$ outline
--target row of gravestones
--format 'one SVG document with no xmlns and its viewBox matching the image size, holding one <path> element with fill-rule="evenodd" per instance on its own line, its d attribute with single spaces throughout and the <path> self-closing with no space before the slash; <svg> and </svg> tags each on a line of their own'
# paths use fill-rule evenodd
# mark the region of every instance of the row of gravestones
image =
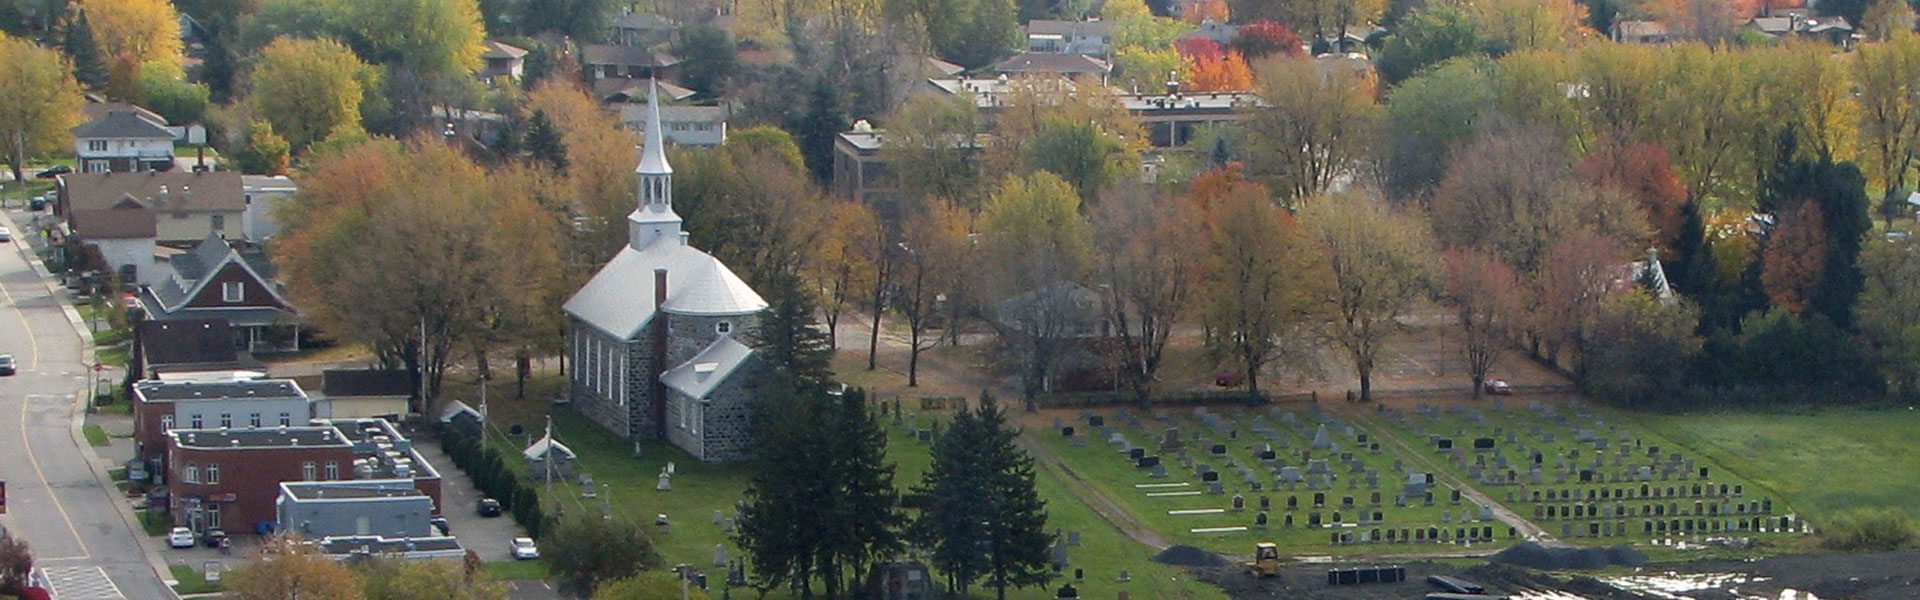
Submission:
<svg viewBox="0 0 1920 600">
<path fill-rule="evenodd" d="M 1759 533 L 1792 533 L 1803 524 L 1790 516 L 1774 517 L 1745 517 L 1734 519 L 1684 518 L 1656 519 L 1640 519 L 1639 535 L 1671 535 L 1714 534 L 1734 532 Z M 1628 521 L 1594 521 L 1583 524 L 1561 523 L 1560 533 L 1562 538 L 1628 536 L 1637 533 L 1629 528 Z"/>
<path fill-rule="evenodd" d="M 1724 515 L 1768 515 L 1774 512 L 1770 498 L 1754 502 L 1722 503 L 1710 503 L 1695 500 L 1689 512 L 1683 503 L 1671 502 L 1666 504 L 1654 503 L 1642 504 L 1637 507 L 1623 502 L 1611 504 L 1572 504 L 1552 505 L 1534 504 L 1534 517 L 1539 519 L 1556 520 L 1605 519 L 1619 517 L 1644 517 L 1701 516 L 1718 517 Z"/>
<path fill-rule="evenodd" d="M 1334 545 L 1367 544 L 1425 543 L 1456 544 L 1485 543 L 1496 541 L 1494 526 L 1474 527 L 1454 527 L 1402 528 L 1397 530 L 1392 528 L 1329 532 L 1329 542 Z M 1514 533 L 1510 528 L 1507 537 L 1513 537 Z"/>
<path fill-rule="evenodd" d="M 1716 485 L 1668 486 L 1662 487 L 1645 484 L 1638 487 L 1590 488 L 1579 490 L 1565 488 L 1559 489 L 1557 494 L 1552 490 L 1531 490 L 1531 502 L 1564 503 L 1568 502 L 1689 498 L 1739 498 L 1744 496 L 1744 486 L 1740 484 L 1723 484 Z M 1509 491 L 1509 501 L 1517 501 Z M 1770 511 L 1770 499 L 1767 503 Z"/>
</svg>

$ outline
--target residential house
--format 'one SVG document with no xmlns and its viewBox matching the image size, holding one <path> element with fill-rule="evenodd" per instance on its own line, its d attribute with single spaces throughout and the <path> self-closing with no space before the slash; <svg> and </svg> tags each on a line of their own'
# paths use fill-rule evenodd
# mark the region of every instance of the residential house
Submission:
<svg viewBox="0 0 1920 600">
<path fill-rule="evenodd" d="M 241 333 L 245 349 L 253 353 L 298 350 L 298 313 L 271 277 L 273 269 L 264 252 L 254 248 L 242 252 L 216 236 L 210 236 L 190 251 L 172 256 L 169 260 L 173 275 L 160 283 L 143 287 L 137 301 L 147 318 L 158 321 L 211 318 L 223 318 Z"/>
<path fill-rule="evenodd" d="M 1789 12 L 1776 12 L 1750 20 L 1747 25 L 1748 29 L 1759 33 L 1771 39 L 1793 36 L 1821 40 L 1836 46 L 1846 46 L 1852 44 L 1858 37 L 1853 26 L 1842 16 L 1811 16 L 1802 11 Z"/>
<path fill-rule="evenodd" d="M 77 166 L 85 173 L 160 171 L 172 169 L 174 162 L 174 136 L 171 131 L 133 111 L 109 111 L 104 116 L 72 128 Z"/>
<path fill-rule="evenodd" d="M 485 50 L 481 56 L 485 64 L 479 75 L 482 80 L 489 80 L 500 78 L 518 80 L 523 76 L 524 58 L 527 54 L 527 50 L 496 40 L 488 40 L 484 45 Z"/>
<path fill-rule="evenodd" d="M 68 239 L 77 242 L 85 249 L 86 259 L 81 262 L 89 268 L 117 275 L 119 284 L 128 290 L 156 283 L 167 277 L 166 271 L 158 267 L 155 260 L 157 228 L 156 215 L 135 200 L 127 198 L 109 208 L 72 211 Z"/>
<path fill-rule="evenodd" d="M 274 215 L 281 205 L 290 200 L 298 190 L 298 185 L 288 176 L 241 175 L 245 208 L 242 218 L 242 235 L 247 242 L 260 245 L 279 231 L 279 224 Z"/>
<path fill-rule="evenodd" d="M 767 303 L 721 261 L 693 246 L 672 206 L 671 167 L 667 161 L 658 98 L 651 92 L 642 155 L 638 168 L 638 203 L 628 218 L 629 242 L 563 305 L 568 318 L 568 349 L 572 363 L 569 399 L 576 410 L 625 439 L 670 441 L 704 461 L 740 460 L 751 456 L 750 420 L 752 396 L 747 387 L 760 370 L 747 365 L 753 350 L 733 350 L 734 337 L 752 330 Z M 705 395 L 669 388 L 667 373 L 687 364 L 733 384 L 714 382 Z"/>
<path fill-rule="evenodd" d="M 442 508 L 442 488 L 439 474 L 388 421 L 373 419 L 321 421 L 305 426 L 214 429 L 178 429 L 168 433 L 168 503 L 175 525 L 201 531 L 213 529 L 264 533 L 276 530 L 282 482 L 355 482 L 383 487 L 411 486 L 431 502 L 430 516 Z M 415 500 L 414 507 L 426 507 Z"/>
<path fill-rule="evenodd" d="M 279 484 L 279 495 L 275 502 L 276 531 L 298 533 L 303 539 L 316 540 L 333 537 L 374 535 L 389 538 L 437 537 L 429 521 L 438 513 L 435 500 L 404 479 L 382 479 L 376 480 L 324 481 L 284 481 Z"/>
<path fill-rule="evenodd" d="M 380 417 L 396 419 L 412 412 L 411 405 L 418 389 L 411 373 L 405 370 L 377 370 L 373 369 L 341 370 L 330 369 L 322 371 L 321 391 L 314 399 L 314 413 L 317 418 L 335 419 Z"/>
<path fill-rule="evenodd" d="M 988 317 L 1013 355 L 1028 355 L 1035 352 L 1048 353 L 1050 368 L 1042 375 L 1041 388 L 1047 391 L 1082 391 L 1113 388 L 1115 380 L 1105 345 L 1112 341 L 1113 327 L 1108 314 L 1109 298 L 1098 291 L 1070 281 L 1060 281 L 1000 300 L 992 306 Z"/>
<path fill-rule="evenodd" d="M 1676 40 L 1665 23 L 1660 21 L 1640 20 L 1615 20 L 1608 34 L 1614 43 L 1621 44 L 1657 45 L 1667 45 Z"/>
<path fill-rule="evenodd" d="M 57 183 L 56 213 L 68 217 L 69 227 L 78 228 L 72 221 L 73 211 L 138 208 L 152 212 L 155 223 L 155 242 L 162 245 L 191 245 L 212 235 L 241 237 L 247 206 L 242 177 L 238 172 L 224 171 L 195 172 L 175 170 L 171 171 L 76 173 L 61 177 Z"/>
<path fill-rule="evenodd" d="M 995 72 L 1008 75 L 1044 75 L 1074 77 L 1097 77 L 1103 84 L 1106 77 L 1112 70 L 1111 62 L 1083 54 L 1065 53 L 1024 52 L 999 62 L 994 68 Z"/>
<path fill-rule="evenodd" d="M 665 141 L 675 145 L 710 147 L 725 143 L 727 131 L 728 108 L 721 106 L 663 106 L 658 107 Z M 631 130 L 644 134 L 648 115 L 647 105 L 637 104 L 622 104 L 620 108 L 621 121 Z"/>
<path fill-rule="evenodd" d="M 1113 49 L 1114 22 L 1101 20 L 1075 21 L 1036 19 L 1028 22 L 1026 28 L 1026 51 L 1038 53 L 1076 53 L 1109 58 Z"/>
<path fill-rule="evenodd" d="M 175 382 L 150 380 L 134 383 L 130 399 L 133 408 L 135 456 L 150 463 L 149 472 L 162 473 L 167 469 L 155 467 L 168 461 L 166 434 L 175 429 L 224 429 L 306 425 L 311 417 L 310 399 L 296 382 L 284 379 Z"/>
<path fill-rule="evenodd" d="M 1240 26 L 1219 22 L 1209 19 L 1197 26 L 1192 30 L 1180 36 L 1178 40 L 1197 39 L 1206 39 L 1224 47 L 1232 43 L 1238 35 Z"/>
<path fill-rule="evenodd" d="M 264 376 L 265 366 L 240 348 L 239 334 L 223 319 L 207 318 L 166 321 L 142 320 L 134 322 L 130 367 L 136 379 L 163 381 L 186 380 L 203 375 L 214 378 L 239 379 L 259 379 L 254 374 Z"/>
<path fill-rule="evenodd" d="M 678 24 L 664 16 L 652 13 L 635 12 L 630 6 L 622 8 L 621 14 L 612 19 L 609 38 L 611 42 L 620 45 L 640 47 L 650 47 L 664 44 L 672 40 L 673 34 L 679 28 Z"/>
<path fill-rule="evenodd" d="M 580 61 L 595 80 L 613 78 L 665 78 L 669 76 L 668 70 L 680 63 L 679 59 L 668 54 L 643 47 L 608 44 L 588 44 L 581 47 Z"/>
</svg>

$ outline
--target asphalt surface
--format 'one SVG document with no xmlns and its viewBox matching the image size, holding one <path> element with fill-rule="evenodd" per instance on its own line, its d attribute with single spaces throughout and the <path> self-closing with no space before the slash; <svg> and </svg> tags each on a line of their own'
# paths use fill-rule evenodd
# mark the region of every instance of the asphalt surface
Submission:
<svg viewBox="0 0 1920 600">
<path fill-rule="evenodd" d="M 0 378 L 0 480 L 6 481 L 6 514 L 0 517 L 0 526 L 29 542 L 38 567 L 58 599 L 109 598 L 163 599 L 176 597 L 153 569 L 143 546 L 143 535 L 131 526 L 116 503 L 124 502 L 100 485 L 103 465 L 89 465 L 90 454 L 78 439 L 78 419 L 90 366 L 82 364 L 82 344 L 61 303 L 27 263 L 22 213 L 11 211 L 0 223 L 14 231 L 15 241 L 0 244 L 0 353 L 14 355 L 19 374 Z"/>
</svg>

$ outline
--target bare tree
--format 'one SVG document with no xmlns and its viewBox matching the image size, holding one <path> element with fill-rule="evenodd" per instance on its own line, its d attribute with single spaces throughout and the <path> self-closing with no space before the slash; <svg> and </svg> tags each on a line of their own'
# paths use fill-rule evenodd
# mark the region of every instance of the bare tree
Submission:
<svg viewBox="0 0 1920 600">
<path fill-rule="evenodd" d="M 1374 85 L 1370 74 L 1310 58 L 1281 55 L 1255 64 L 1255 77 L 1266 106 L 1255 109 L 1249 125 L 1257 152 L 1246 153 L 1253 169 L 1260 175 L 1272 179 L 1289 198 L 1301 198 L 1327 192 L 1341 177 L 1353 177 L 1359 165 L 1372 155 L 1384 112 L 1375 98 Z"/>
<path fill-rule="evenodd" d="M 1197 206 L 1183 198 L 1160 196 L 1139 187 L 1106 196 L 1094 214 L 1097 250 L 1096 279 L 1107 289 L 1106 313 L 1117 339 L 1118 365 L 1142 406 L 1150 402 L 1152 385 L 1173 327 L 1189 312 L 1207 256 L 1203 246 L 1189 242 L 1194 232 L 1205 231 L 1205 222 Z"/>
<path fill-rule="evenodd" d="M 890 299 L 895 310 L 907 321 L 909 340 L 908 386 L 917 386 L 917 368 L 921 353 L 936 344 L 938 339 L 928 339 L 926 334 L 939 307 L 937 300 L 946 292 L 957 288 L 960 264 L 968 251 L 970 214 L 955 203 L 936 198 L 919 209 L 908 214 L 902 228 L 901 255 L 897 262 L 899 270 Z"/>
<path fill-rule="evenodd" d="M 1309 202 L 1301 214 L 1308 235 L 1317 243 L 1332 277 L 1322 299 L 1334 318 L 1323 328 L 1326 338 L 1346 350 L 1358 376 L 1361 401 L 1371 401 L 1372 375 L 1382 345 L 1404 327 L 1397 320 L 1414 302 L 1426 297 L 1430 288 L 1428 277 L 1433 265 L 1434 247 L 1424 224 L 1408 216 L 1391 212 L 1383 200 L 1367 194 L 1320 198 Z"/>
<path fill-rule="evenodd" d="M 1462 349 L 1476 400 L 1480 396 L 1488 373 L 1504 353 L 1521 312 L 1520 283 L 1510 268 L 1496 256 L 1481 250 L 1454 248 L 1445 254 L 1445 295 L 1456 307 L 1463 336 Z"/>
<path fill-rule="evenodd" d="M 1208 329 L 1208 347 L 1216 357 L 1235 362 L 1245 376 L 1250 402 L 1260 402 L 1259 374 L 1267 365 L 1284 359 L 1297 358 L 1307 336 L 1305 326 L 1318 318 L 1315 312 L 1327 277 L 1324 262 L 1293 217 L 1276 207 L 1263 187 L 1240 181 L 1209 207 L 1211 261 L 1205 282 L 1204 319 Z"/>
<path fill-rule="evenodd" d="M 1010 341 L 1022 374 L 1022 387 L 1029 411 L 1036 408 L 1036 396 L 1047 388 L 1054 368 L 1072 339 L 1089 330 L 1088 316 L 1097 314 L 1097 307 L 1086 305 L 1085 288 L 1078 284 L 1089 268 L 1089 227 L 1078 211 L 1079 197 L 1068 183 L 1044 170 L 1029 177 L 1009 177 L 989 200 L 981 219 L 982 246 L 980 275 L 986 297 L 994 299 L 990 320 L 1004 341 Z"/>
</svg>

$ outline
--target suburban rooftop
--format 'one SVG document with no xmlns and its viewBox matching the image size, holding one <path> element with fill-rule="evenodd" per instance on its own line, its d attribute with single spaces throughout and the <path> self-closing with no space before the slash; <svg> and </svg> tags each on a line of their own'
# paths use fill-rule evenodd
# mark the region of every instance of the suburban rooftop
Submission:
<svg viewBox="0 0 1920 600">
<path fill-rule="evenodd" d="M 279 427 L 212 429 L 176 429 L 168 432 L 177 445 L 186 448 L 206 449 L 227 448 L 245 448 L 249 449 L 291 447 L 350 447 L 351 443 L 336 427 L 323 426 Z"/>
<path fill-rule="evenodd" d="M 304 393 L 295 381 L 287 379 L 269 379 L 265 380 L 244 380 L 220 382 L 174 382 L 151 380 L 135 383 L 135 394 L 143 401 L 170 401 L 228 399 L 305 397 Z"/>
</svg>

